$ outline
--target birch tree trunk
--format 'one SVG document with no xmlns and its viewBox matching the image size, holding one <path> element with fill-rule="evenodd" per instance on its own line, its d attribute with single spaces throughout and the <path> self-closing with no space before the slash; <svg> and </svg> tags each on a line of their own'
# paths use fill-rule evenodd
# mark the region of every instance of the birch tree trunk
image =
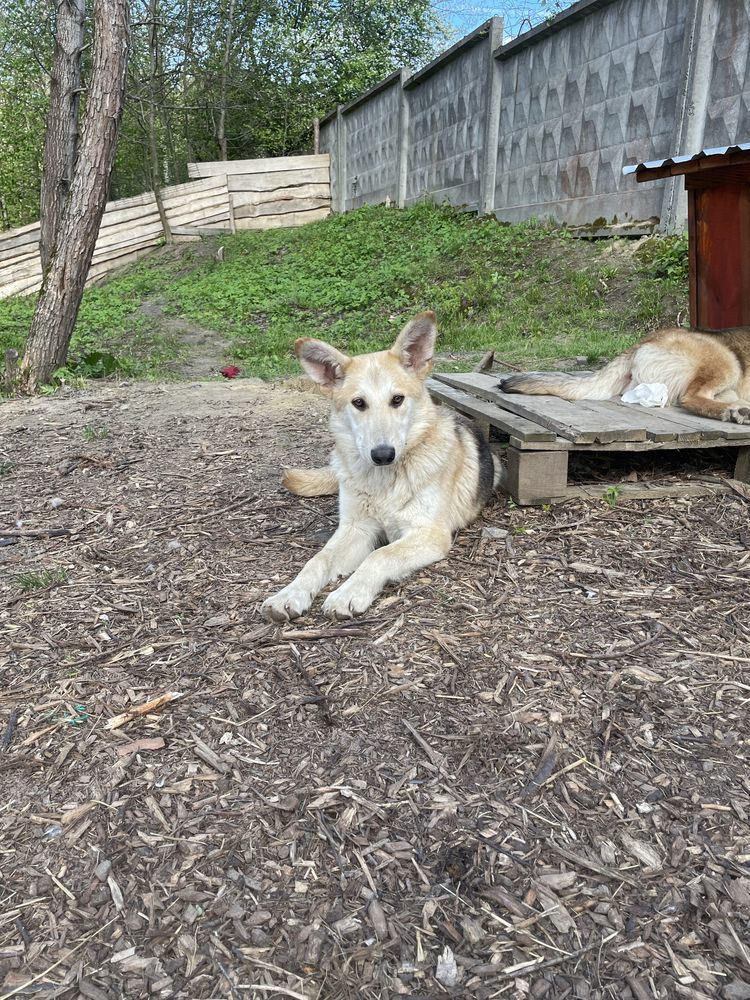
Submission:
<svg viewBox="0 0 750 1000">
<path fill-rule="evenodd" d="M 82 296 L 107 198 L 123 107 L 130 27 L 127 0 L 95 0 L 94 15 L 95 32 L 91 74 L 82 137 L 69 194 L 64 206 L 57 237 L 32 321 L 21 369 L 21 389 L 32 393 L 39 385 L 49 381 L 54 371 L 64 364 Z"/>
<path fill-rule="evenodd" d="M 63 208 L 73 176 L 79 137 L 78 125 L 81 84 L 81 56 L 84 45 L 85 0 L 59 0 L 57 7 L 55 46 L 51 79 L 50 103 L 44 149 L 40 206 L 40 249 L 42 273 L 47 270 L 62 215 Z"/>
<path fill-rule="evenodd" d="M 226 161 L 228 157 L 226 134 L 226 109 L 229 67 L 231 52 L 235 4 L 235 0 L 229 0 L 228 16 L 220 88 L 220 109 L 217 136 L 220 152 L 220 159 Z"/>
</svg>

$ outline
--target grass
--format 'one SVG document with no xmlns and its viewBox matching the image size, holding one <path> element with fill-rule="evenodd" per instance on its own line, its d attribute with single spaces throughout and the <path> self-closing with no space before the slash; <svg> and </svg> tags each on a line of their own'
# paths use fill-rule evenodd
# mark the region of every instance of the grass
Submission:
<svg viewBox="0 0 750 1000">
<path fill-rule="evenodd" d="M 48 587 L 54 584 L 61 584 L 66 582 L 68 578 L 67 570 L 63 569 L 49 570 L 44 569 L 42 570 L 28 571 L 18 574 L 16 581 L 22 593 L 28 593 Z"/>
<path fill-rule="evenodd" d="M 108 438 L 110 433 L 108 428 L 103 425 L 86 425 L 83 429 L 83 434 L 84 438 L 87 442 L 91 442 Z"/>
<path fill-rule="evenodd" d="M 687 303 L 687 247 L 685 238 L 586 241 L 573 238 L 567 230 L 535 222 L 507 225 L 424 203 L 406 210 L 367 207 L 294 230 L 247 232 L 219 239 L 224 248 L 224 262 L 216 262 L 212 248 L 191 243 L 143 260 L 122 275 L 86 293 L 71 350 L 71 362 L 95 351 L 111 352 L 120 374 L 163 376 L 180 356 L 180 343 L 166 332 L 168 325 L 141 308 L 144 302 L 159 302 L 167 320 L 178 318 L 230 338 L 225 360 L 239 363 L 245 374 L 270 377 L 298 370 L 291 346 L 298 336 L 322 337 L 348 353 L 380 349 L 390 343 L 411 313 L 430 307 L 438 313 L 442 367 L 466 367 L 465 355 L 494 348 L 503 360 L 529 367 L 579 355 L 593 362 L 616 353 L 654 327 L 673 322 Z M 32 299 L 0 300 L 0 348 L 21 347 L 33 306 Z"/>
</svg>

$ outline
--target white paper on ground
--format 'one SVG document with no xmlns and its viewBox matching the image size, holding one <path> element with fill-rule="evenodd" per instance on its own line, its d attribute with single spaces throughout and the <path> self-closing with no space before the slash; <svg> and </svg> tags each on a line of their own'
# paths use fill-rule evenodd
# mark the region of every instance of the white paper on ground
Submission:
<svg viewBox="0 0 750 1000">
<path fill-rule="evenodd" d="M 668 397 L 668 389 L 666 385 L 661 383 L 642 383 L 627 391 L 621 396 L 623 403 L 636 404 L 648 407 L 665 407 Z"/>
</svg>

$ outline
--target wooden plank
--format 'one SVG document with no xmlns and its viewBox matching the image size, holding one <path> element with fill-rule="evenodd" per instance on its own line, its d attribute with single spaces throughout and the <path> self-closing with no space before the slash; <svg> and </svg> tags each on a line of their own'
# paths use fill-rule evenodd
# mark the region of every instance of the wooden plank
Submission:
<svg viewBox="0 0 750 1000">
<path fill-rule="evenodd" d="M 0 250 L 0 261 L 6 261 L 3 267 L 24 261 L 39 255 L 39 241 L 35 243 L 25 245 L 27 246 L 13 248 L 6 250 Z"/>
<path fill-rule="evenodd" d="M 547 450 L 562 448 L 570 448 L 570 442 L 559 438 L 548 429 L 502 409 L 494 404 L 440 382 L 436 376 L 427 381 L 426 386 L 433 398 L 445 403 L 477 419 L 488 422 L 504 434 L 515 435 L 521 447 L 528 442 L 537 442 Z"/>
<path fill-rule="evenodd" d="M 216 227 L 206 226 L 171 226 L 173 235 L 178 236 L 212 236 L 218 234 L 231 234 L 232 230 L 229 225 L 222 227 L 217 225 Z"/>
<path fill-rule="evenodd" d="M 216 174 L 209 177 L 193 180 L 180 184 L 170 185 L 166 187 L 162 188 L 162 195 L 165 200 L 183 197 L 225 187 L 226 181 L 223 176 Z"/>
<path fill-rule="evenodd" d="M 147 218 L 154 215 L 158 215 L 158 211 L 155 200 L 152 199 L 150 202 L 135 206 L 118 210 L 105 212 L 101 222 L 100 230 L 128 222 L 134 222 L 142 218 Z"/>
<path fill-rule="evenodd" d="M 267 202 L 290 200 L 297 198 L 322 198 L 330 201 L 330 185 L 326 183 L 308 183 L 295 185 L 288 187 L 277 187 L 266 191 L 244 190 L 231 192 L 232 204 L 236 207 L 244 205 L 261 204 Z"/>
<path fill-rule="evenodd" d="M 738 449 L 736 463 L 734 473 L 734 478 L 744 483 L 750 483 L 750 447 L 743 447 Z"/>
<path fill-rule="evenodd" d="M 258 173 L 265 172 L 298 171 L 324 167 L 328 168 L 330 161 L 329 153 L 297 156 L 221 161 L 212 161 L 188 164 L 188 173 L 191 178 L 202 178 L 217 174 L 230 175 L 240 173 Z"/>
<path fill-rule="evenodd" d="M 576 444 L 609 443 L 613 440 L 607 429 L 592 438 L 589 432 L 594 416 L 594 427 L 602 409 L 614 411 L 620 424 L 627 423 L 626 413 L 635 414 L 636 409 L 614 401 L 601 401 L 582 400 L 574 403 L 547 396 L 525 396 L 518 394 L 505 394 L 493 388 L 496 377 L 477 373 L 455 376 L 435 375 L 441 381 L 451 379 L 452 383 L 484 398 L 496 401 L 502 406 L 551 428 L 566 437 L 556 425 L 557 421 L 569 422 L 574 419 L 573 429 L 579 428 L 583 432 L 572 438 Z M 719 438 L 730 441 L 750 438 L 750 425 L 740 425 L 698 416 L 676 407 L 658 409 L 638 408 L 636 423 L 645 425 L 646 435 L 652 434 L 651 440 L 670 440 L 672 432 L 688 444 L 694 435 L 701 442 Z M 627 440 L 632 438 L 618 436 L 617 440 Z M 557 402 L 565 405 L 558 408 Z M 580 417 L 574 417 L 578 410 Z"/>
<path fill-rule="evenodd" d="M 40 240 L 40 228 L 37 222 L 33 227 L 29 227 L 28 231 L 23 233 L 11 236 L 6 234 L 0 234 L 0 248 L 3 252 L 18 248 L 22 248 L 28 245 L 39 244 Z M 9 231 L 13 233 L 18 231 Z"/>
<path fill-rule="evenodd" d="M 237 230 L 258 230 L 274 228 L 287 228 L 300 226 L 315 221 L 322 220 L 330 215 L 330 209 L 326 208 L 296 213 L 287 213 L 283 215 L 271 216 L 265 216 L 257 218 L 236 219 Z"/>
<path fill-rule="evenodd" d="M 223 205 L 228 211 L 229 199 L 229 193 L 224 185 L 206 192 L 197 192 L 191 196 L 164 200 L 164 206 L 167 213 L 190 211 L 197 213 L 205 206 Z"/>
<path fill-rule="evenodd" d="M 631 440 L 637 433 L 633 428 L 613 426 L 603 426 L 601 415 L 562 399 L 549 396 L 526 396 L 502 393 L 497 387 L 497 376 L 477 373 L 460 374 L 462 375 L 435 375 L 438 380 L 496 403 L 500 407 L 546 427 L 558 435 L 576 443 L 608 442 L 614 440 Z M 645 439 L 645 432 L 639 439 Z"/>
<path fill-rule="evenodd" d="M 620 414 L 620 419 L 624 419 L 624 414 L 629 413 L 631 419 L 645 431 L 645 440 L 660 442 L 679 440 L 688 444 L 694 441 L 700 440 L 700 432 L 693 428 L 689 428 L 665 416 L 665 410 L 661 408 L 650 409 L 635 405 L 629 405 L 613 400 L 598 402 L 598 406 L 606 410 L 613 410 Z"/>
<path fill-rule="evenodd" d="M 35 279 L 28 279 L 17 281 L 5 286 L 0 286 L 0 300 L 14 295 L 19 296 L 25 296 L 37 292 L 41 287 L 41 276 Z"/>
<path fill-rule="evenodd" d="M 558 438 L 558 442 L 565 441 L 565 447 L 571 450 L 584 453 L 605 452 L 639 452 L 696 448 L 705 449 L 717 447 L 725 448 L 730 447 L 740 447 L 750 439 L 742 439 L 735 441 L 724 438 L 718 438 L 708 439 L 700 438 L 690 441 L 679 440 L 663 441 L 622 442 L 573 444 L 566 439 Z M 549 443 L 530 441 L 524 441 L 511 435 L 509 441 L 512 446 L 525 450 L 551 450 Z"/>
<path fill-rule="evenodd" d="M 283 172 L 261 172 L 249 174 L 243 173 L 227 176 L 226 181 L 229 192 L 259 191 L 268 191 L 284 187 L 295 187 L 306 183 L 323 184 L 330 184 L 330 175 L 328 167 L 311 168 L 303 171 Z"/>
<path fill-rule="evenodd" d="M 194 223 L 199 224 L 208 219 L 220 216 L 228 219 L 229 213 L 229 206 L 227 201 L 223 201 L 205 205 L 196 211 L 188 208 L 182 208 L 178 210 L 172 210 L 168 211 L 168 216 L 171 222 L 178 225 Z"/>
<path fill-rule="evenodd" d="M 163 235 L 160 218 L 150 224 L 109 232 L 99 236 L 95 245 L 94 254 L 102 253 L 108 248 L 124 245 L 129 242 L 137 242 L 143 239 L 157 239 Z"/>
<path fill-rule="evenodd" d="M 568 452 L 562 450 L 546 452 L 534 451 L 523 451 L 511 447 L 507 449 L 507 462 L 503 486 L 511 495 L 514 501 L 522 505 L 530 505 L 554 502 L 566 497 L 567 485 Z"/>
<path fill-rule="evenodd" d="M 281 215 L 287 213 L 303 212 L 318 209 L 330 209 L 330 198 L 319 198 L 303 199 L 299 198 L 274 202 L 267 202 L 257 205 L 249 205 L 235 206 L 235 219 L 250 218 L 260 218 L 266 216 Z"/>
</svg>

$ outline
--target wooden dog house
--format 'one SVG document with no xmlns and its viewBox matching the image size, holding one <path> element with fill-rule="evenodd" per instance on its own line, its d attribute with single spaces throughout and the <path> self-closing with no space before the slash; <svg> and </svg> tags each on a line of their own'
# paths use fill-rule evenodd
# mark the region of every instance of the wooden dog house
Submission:
<svg viewBox="0 0 750 1000">
<path fill-rule="evenodd" d="M 664 160 L 641 163 L 623 168 L 623 174 L 634 174 L 638 183 L 683 175 L 688 201 L 688 218 L 690 313 L 691 324 L 694 329 L 713 331 L 750 325 L 750 142 L 725 147 L 706 149 L 693 155 L 671 157 Z"/>
<path fill-rule="evenodd" d="M 750 483 L 750 427 L 703 418 L 677 408 L 650 410 L 631 408 L 613 400 L 569 402 L 556 397 L 511 395 L 500 392 L 496 376 L 476 373 L 437 374 L 428 382 L 431 393 L 438 400 L 473 417 L 486 432 L 505 440 L 504 487 L 519 504 L 539 504 L 577 495 L 595 495 L 594 488 L 570 488 L 567 483 L 568 459 L 573 452 L 628 452 L 692 448 L 733 447 L 736 451 L 735 480 Z M 750 142 L 626 167 L 623 172 L 635 175 L 638 182 L 683 175 L 688 201 L 690 311 L 692 327 L 712 331 L 750 325 Z M 714 492 L 712 486 L 698 481 L 663 490 L 646 487 L 622 491 L 631 496 L 692 495 Z"/>
</svg>

